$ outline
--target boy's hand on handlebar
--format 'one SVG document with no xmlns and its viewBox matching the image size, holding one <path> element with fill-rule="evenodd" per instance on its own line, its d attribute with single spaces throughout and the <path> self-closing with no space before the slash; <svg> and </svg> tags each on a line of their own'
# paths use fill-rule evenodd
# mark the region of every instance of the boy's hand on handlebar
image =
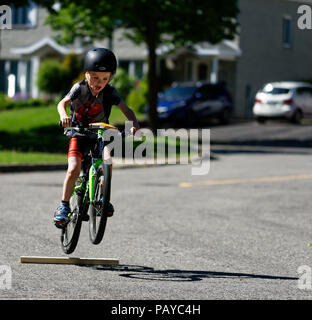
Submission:
<svg viewBox="0 0 312 320">
<path fill-rule="evenodd" d="M 64 128 L 66 127 L 70 127 L 72 124 L 71 118 L 67 116 L 63 116 L 65 117 L 61 117 L 61 123 Z"/>
<path fill-rule="evenodd" d="M 132 134 L 133 139 L 137 141 L 142 141 L 143 137 L 143 135 L 139 128 L 135 127 L 132 127 L 130 130 L 130 135 L 131 133 L 130 137 Z"/>
<path fill-rule="evenodd" d="M 132 127 L 130 130 L 131 135 L 139 137 L 143 136 L 142 135 L 139 129 L 140 128 Z"/>
</svg>

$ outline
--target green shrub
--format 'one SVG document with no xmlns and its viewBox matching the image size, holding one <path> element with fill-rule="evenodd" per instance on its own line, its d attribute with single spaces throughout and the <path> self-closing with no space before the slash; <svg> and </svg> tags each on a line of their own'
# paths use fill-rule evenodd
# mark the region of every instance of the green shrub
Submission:
<svg viewBox="0 0 312 320">
<path fill-rule="evenodd" d="M 65 56 L 64 60 L 63 65 L 67 73 L 68 80 L 71 86 L 75 83 L 83 79 L 84 77 L 82 62 L 80 58 L 77 54 L 73 53 L 70 53 Z M 82 72 L 83 73 L 83 77 L 81 77 Z"/>
<path fill-rule="evenodd" d="M 126 102 L 128 106 L 132 108 L 134 112 L 144 112 L 144 108 L 147 103 L 147 95 L 148 87 L 147 82 L 146 80 L 142 80 L 137 82 L 136 86 L 131 90 L 126 99 Z"/>
<path fill-rule="evenodd" d="M 48 105 L 48 101 L 39 98 L 33 99 L 34 98 L 17 100 L 9 98 L 8 96 L 3 93 L 0 92 L 0 111 L 4 110 L 8 110 L 21 108 L 30 107 L 38 107 Z"/>
<path fill-rule="evenodd" d="M 127 72 L 123 69 L 119 68 L 110 84 L 114 86 L 118 92 L 122 99 L 125 99 L 132 89 L 134 88 L 135 84 L 135 80 L 134 78 L 129 76 Z"/>
<path fill-rule="evenodd" d="M 84 79 L 85 79 L 85 72 L 83 71 L 81 72 L 80 72 L 78 76 L 72 80 L 72 85 L 73 85 L 78 82 Z"/>
<path fill-rule="evenodd" d="M 11 103 L 11 99 L 9 99 L 7 95 L 6 95 L 2 92 L 0 92 L 0 110 L 3 109 L 11 108 L 10 107 Z"/>
<path fill-rule="evenodd" d="M 41 63 L 38 73 L 37 82 L 38 87 L 40 91 L 50 94 L 60 94 L 60 93 L 64 94 L 68 90 L 69 84 L 68 78 L 68 74 L 65 67 L 58 60 L 54 59 L 47 59 Z"/>
</svg>

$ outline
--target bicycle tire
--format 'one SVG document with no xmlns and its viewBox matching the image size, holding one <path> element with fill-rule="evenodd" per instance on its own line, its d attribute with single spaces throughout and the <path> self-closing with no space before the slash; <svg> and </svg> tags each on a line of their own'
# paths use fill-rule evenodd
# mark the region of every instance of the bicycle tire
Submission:
<svg viewBox="0 0 312 320">
<path fill-rule="evenodd" d="M 94 198 L 92 202 L 89 207 L 89 235 L 90 239 L 93 244 L 98 244 L 102 241 L 106 227 L 107 221 L 107 210 L 109 203 L 110 199 L 111 185 L 111 170 L 110 165 L 102 163 L 97 169 L 96 174 L 94 185 Z M 102 176 L 104 180 L 101 193 L 100 187 Z M 99 199 L 102 198 L 102 201 Z"/>
<path fill-rule="evenodd" d="M 78 192 L 75 191 L 70 199 L 70 205 L 72 212 L 71 219 L 66 226 L 62 229 L 61 238 L 61 243 L 63 251 L 67 254 L 71 254 L 75 250 L 78 243 L 79 238 L 81 229 L 82 222 L 81 201 L 81 197 Z"/>
</svg>

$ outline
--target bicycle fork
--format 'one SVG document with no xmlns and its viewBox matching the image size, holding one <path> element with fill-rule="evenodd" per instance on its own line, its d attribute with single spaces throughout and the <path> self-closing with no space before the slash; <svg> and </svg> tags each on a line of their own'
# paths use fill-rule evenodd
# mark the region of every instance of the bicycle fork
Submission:
<svg viewBox="0 0 312 320">
<path fill-rule="evenodd" d="M 94 200 L 94 190 L 96 174 L 97 173 L 96 170 L 99 165 L 103 162 L 102 159 L 98 159 L 90 168 L 89 173 L 89 185 L 88 183 L 89 191 L 89 196 L 90 202 L 91 204 Z M 101 178 L 100 186 L 102 184 L 101 188 L 103 185 L 102 180 Z"/>
</svg>

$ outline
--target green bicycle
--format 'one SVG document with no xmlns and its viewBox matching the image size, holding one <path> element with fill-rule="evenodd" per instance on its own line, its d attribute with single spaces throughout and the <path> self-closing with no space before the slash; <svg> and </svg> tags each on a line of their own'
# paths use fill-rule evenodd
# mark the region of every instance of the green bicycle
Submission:
<svg viewBox="0 0 312 320">
<path fill-rule="evenodd" d="M 110 164 L 103 161 L 102 155 L 105 144 L 104 134 L 107 129 L 116 130 L 121 135 L 117 128 L 111 125 L 104 123 L 91 123 L 88 128 L 82 127 L 68 127 L 64 129 L 65 133 L 69 131 L 75 131 L 81 134 L 96 137 L 96 142 L 94 148 L 89 152 L 88 156 L 83 158 L 81 174 L 76 182 L 74 190 L 70 200 L 70 205 L 71 211 L 70 216 L 70 220 L 61 231 L 61 242 L 63 251 L 67 254 L 72 253 L 75 249 L 79 239 L 82 221 L 89 221 L 89 235 L 90 239 L 93 244 L 98 244 L 102 241 L 106 227 L 108 214 L 107 214 L 110 201 L 111 187 L 111 168 Z"/>
</svg>

